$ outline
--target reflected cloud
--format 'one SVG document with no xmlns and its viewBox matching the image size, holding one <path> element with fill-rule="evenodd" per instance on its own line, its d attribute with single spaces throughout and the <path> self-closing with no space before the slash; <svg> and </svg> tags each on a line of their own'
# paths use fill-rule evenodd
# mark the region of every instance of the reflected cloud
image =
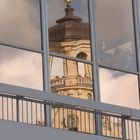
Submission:
<svg viewBox="0 0 140 140">
<path fill-rule="evenodd" d="M 136 68 L 136 59 L 134 33 L 133 15 L 132 6 L 132 1 L 130 0 L 123 0 L 125 1 L 117 0 L 105 0 L 107 1 L 102 0 L 98 0 L 97 3 L 96 17 L 97 33 L 97 40 L 99 56 L 99 63 L 105 65 L 121 69 L 124 69 L 132 71 L 137 71 Z"/>
<path fill-rule="evenodd" d="M 41 54 L 34 53 L 26 51 L 10 48 L 8 48 L 10 53 L 10 50 L 14 51 L 17 55 L 6 60 L 5 58 L 5 61 L 3 56 L 3 62 L 1 59 L 0 64 L 0 68 L 1 66 L 0 73 L 0 82 L 3 83 L 9 84 L 26 87 L 36 89 L 42 90 L 43 89 L 43 85 L 42 68 L 42 58 Z M 5 47 L 3 47 L 3 51 L 4 50 Z M 2 49 L 2 46 L 1 47 Z"/>
<path fill-rule="evenodd" d="M 1 21 L 0 26 L 0 41 L 12 44 L 19 45 L 32 48 L 41 48 L 41 38 L 40 25 L 40 16 L 39 1 L 37 0 L 1 0 L 0 3 L 0 17 Z"/>
<path fill-rule="evenodd" d="M 132 44 L 131 42 L 127 42 L 121 45 L 116 47 L 112 47 L 111 49 L 106 49 L 106 47 L 104 43 L 102 49 L 100 49 L 99 53 L 100 55 L 98 60 L 99 64 L 102 64 L 107 66 L 116 67 L 114 68 L 129 69 L 131 71 L 136 71 L 136 56 L 133 54 L 135 54 L 133 49 Z"/>
<path fill-rule="evenodd" d="M 97 3 L 97 13 L 96 11 L 97 24 L 98 38 L 99 42 L 97 43 L 101 43 L 100 45 L 102 45 L 102 42 L 103 40 L 105 42 L 107 47 L 110 48 L 117 46 L 119 46 L 122 44 L 131 40 L 134 42 L 133 24 L 132 5 L 131 0 L 123 0 L 125 1 L 117 0 L 105 0 L 107 1 L 102 0 L 98 0 Z"/>
<path fill-rule="evenodd" d="M 139 98 L 138 83 L 138 79 L 136 75 L 120 72 L 115 71 L 106 69 L 100 68 L 100 83 L 101 101 L 103 102 L 117 105 L 122 106 L 138 109 L 140 108 L 139 103 Z"/>
</svg>

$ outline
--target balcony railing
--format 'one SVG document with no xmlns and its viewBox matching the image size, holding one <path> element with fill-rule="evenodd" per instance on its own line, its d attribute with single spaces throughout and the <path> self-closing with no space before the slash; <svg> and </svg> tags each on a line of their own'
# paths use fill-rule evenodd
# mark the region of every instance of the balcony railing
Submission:
<svg viewBox="0 0 140 140">
<path fill-rule="evenodd" d="M 19 122 L 24 123 L 35 125 L 46 126 L 51 123 L 51 127 L 70 131 L 83 132 L 81 133 L 94 134 L 94 135 L 98 134 L 109 137 L 122 139 L 136 140 L 140 140 L 140 119 L 134 118 L 128 118 L 126 115 L 125 117 L 118 114 L 112 114 L 108 112 L 104 112 L 97 110 L 92 110 L 80 107 L 69 105 L 58 103 L 51 102 L 20 96 L 16 96 L 8 94 L 0 94 L 0 119 Z M 100 123 L 100 125 L 101 129 L 98 129 L 98 125 L 96 125 Z M 51 118 L 47 119 L 48 116 L 51 116 Z M 47 122 L 47 120 L 49 120 L 52 122 Z"/>
<path fill-rule="evenodd" d="M 76 84 L 80 85 L 80 84 L 83 84 L 83 85 L 92 85 L 92 78 L 89 77 L 82 77 L 82 76 L 80 76 L 76 78 L 77 81 Z M 67 79 L 68 80 L 69 79 L 58 77 L 57 78 L 51 80 L 51 86 L 62 86 L 65 85 Z M 75 78 L 74 78 L 75 79 Z M 72 80 L 72 79 L 71 80 Z"/>
<path fill-rule="evenodd" d="M 59 78 L 51 80 L 51 86 L 58 86 L 65 85 L 65 78 Z"/>
</svg>

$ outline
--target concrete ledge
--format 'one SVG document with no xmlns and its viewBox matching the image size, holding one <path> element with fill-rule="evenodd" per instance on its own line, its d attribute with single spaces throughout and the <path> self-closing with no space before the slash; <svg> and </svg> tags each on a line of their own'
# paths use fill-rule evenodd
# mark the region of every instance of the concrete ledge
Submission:
<svg viewBox="0 0 140 140">
<path fill-rule="evenodd" d="M 75 132 L 61 130 L 59 129 L 55 129 L 46 127 L 36 126 L 19 123 L 6 121 L 0 120 L 0 139 L 3 140 L 113 140 L 115 138 L 110 138 L 99 136 L 92 135 Z"/>
</svg>

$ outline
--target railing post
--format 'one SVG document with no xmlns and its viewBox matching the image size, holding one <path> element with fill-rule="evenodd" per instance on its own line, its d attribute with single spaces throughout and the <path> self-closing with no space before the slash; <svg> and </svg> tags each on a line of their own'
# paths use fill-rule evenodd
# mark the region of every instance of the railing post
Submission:
<svg viewBox="0 0 140 140">
<path fill-rule="evenodd" d="M 47 126 L 48 125 L 47 118 L 47 113 L 48 115 L 47 110 L 47 104 L 45 100 L 44 102 L 44 125 Z"/>
<path fill-rule="evenodd" d="M 122 116 L 122 139 L 125 140 L 126 140 L 126 125 L 125 120 L 126 116 Z"/>
<path fill-rule="evenodd" d="M 24 97 L 25 96 L 21 96 L 17 95 L 16 98 L 16 108 L 17 108 L 16 112 L 17 122 L 19 122 L 19 110 L 20 112 L 19 107 L 19 100 L 23 99 Z"/>
<path fill-rule="evenodd" d="M 46 119 L 47 127 L 51 127 L 52 126 L 51 121 L 52 118 L 51 117 L 52 106 L 48 103 L 48 105 L 46 102 L 46 113 L 45 113 L 46 115 Z"/>
<path fill-rule="evenodd" d="M 102 135 L 102 115 L 99 113 L 100 114 L 96 113 L 95 112 L 96 120 L 96 134 L 98 135 Z"/>
<path fill-rule="evenodd" d="M 20 100 L 19 96 L 16 96 L 16 114 L 17 122 L 19 122 L 19 98 Z"/>
<path fill-rule="evenodd" d="M 19 122 L 19 100 L 17 96 L 16 101 L 16 106 L 17 110 L 16 108 L 16 114 L 17 122 Z"/>
</svg>

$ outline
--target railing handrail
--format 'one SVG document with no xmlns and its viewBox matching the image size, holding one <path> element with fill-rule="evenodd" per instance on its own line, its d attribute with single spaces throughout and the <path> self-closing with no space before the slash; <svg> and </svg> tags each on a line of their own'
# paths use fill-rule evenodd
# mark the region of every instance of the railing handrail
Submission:
<svg viewBox="0 0 140 140">
<path fill-rule="evenodd" d="M 49 105 L 61 108 L 63 107 L 71 109 L 74 109 L 82 111 L 90 112 L 98 114 L 106 115 L 110 115 L 114 117 L 119 117 L 124 118 L 128 120 L 140 121 L 140 118 L 135 118 L 128 116 L 124 116 L 120 114 L 116 114 L 109 112 L 103 112 L 105 111 L 95 109 L 95 110 L 90 109 L 78 106 L 71 105 L 69 104 L 65 104 L 58 102 L 49 101 L 45 100 L 41 100 L 33 98 L 26 97 L 22 96 L 22 98 L 20 97 L 19 99 L 19 96 L 7 94 L 3 93 L 4 94 L 0 93 L 0 96 L 10 98 L 17 100 L 20 100 L 33 102 L 42 104 L 47 105 Z"/>
</svg>

